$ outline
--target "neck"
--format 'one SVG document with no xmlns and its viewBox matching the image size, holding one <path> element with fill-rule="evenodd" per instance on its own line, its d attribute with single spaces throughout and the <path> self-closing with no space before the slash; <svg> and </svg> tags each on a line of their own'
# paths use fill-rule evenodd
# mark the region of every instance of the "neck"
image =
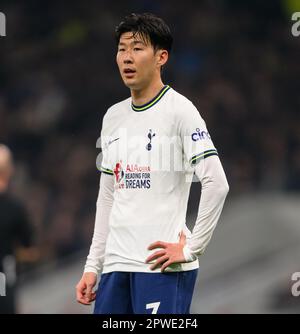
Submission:
<svg viewBox="0 0 300 334">
<path fill-rule="evenodd" d="M 150 101 L 153 97 L 155 97 L 164 86 L 163 81 L 162 83 L 161 79 L 153 83 L 152 83 L 145 87 L 138 89 L 131 89 L 131 95 L 133 104 L 139 106 L 139 105 L 143 105 Z"/>
</svg>

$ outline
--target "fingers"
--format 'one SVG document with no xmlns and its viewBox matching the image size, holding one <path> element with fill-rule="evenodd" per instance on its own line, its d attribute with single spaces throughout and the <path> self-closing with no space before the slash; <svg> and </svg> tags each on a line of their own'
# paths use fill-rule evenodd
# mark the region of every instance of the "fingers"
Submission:
<svg viewBox="0 0 300 334">
<path fill-rule="evenodd" d="M 84 305 L 90 305 L 92 301 L 94 301 L 96 298 L 96 293 L 93 292 L 88 296 L 84 294 L 78 294 L 77 292 L 77 302 L 78 302 Z"/>
<path fill-rule="evenodd" d="M 91 295 L 91 297 L 90 302 L 94 301 L 96 298 L 96 292 L 93 292 Z"/>
<path fill-rule="evenodd" d="M 149 256 L 146 260 L 146 263 L 151 262 L 153 260 L 166 254 L 165 250 L 161 250 L 159 251 L 158 251 Z"/>
<path fill-rule="evenodd" d="M 153 260 L 157 259 L 155 263 L 149 269 L 153 270 L 163 263 L 162 268 L 161 266 L 161 271 L 164 271 L 167 267 L 173 263 L 177 263 L 186 262 L 182 250 L 186 242 L 186 236 L 182 230 L 179 236 L 180 238 L 179 243 L 170 243 L 159 241 L 152 243 L 147 249 L 150 250 L 157 248 L 163 248 L 146 258 L 146 263 L 150 262 Z"/>
<path fill-rule="evenodd" d="M 161 272 L 162 272 L 169 266 L 173 263 L 175 263 L 173 261 L 169 260 L 167 261 L 163 264 L 161 268 Z"/>
<path fill-rule="evenodd" d="M 93 286 L 92 284 L 88 284 L 85 292 L 85 299 L 87 303 L 90 303 L 92 298 L 93 291 L 92 290 Z"/>
<path fill-rule="evenodd" d="M 86 303 L 82 295 L 79 295 L 77 292 L 76 294 L 76 299 L 78 303 L 86 305 Z"/>
<path fill-rule="evenodd" d="M 85 288 L 86 290 L 85 284 L 84 284 L 80 282 L 76 287 L 76 296 L 77 302 L 78 302 L 84 305 L 89 305 L 89 304 L 85 299 L 85 292 L 84 294 Z"/>
<path fill-rule="evenodd" d="M 88 302 L 83 298 L 77 298 L 77 302 L 84 305 L 90 305 L 90 302 Z"/>
<path fill-rule="evenodd" d="M 78 302 L 84 305 L 90 305 L 92 301 L 94 301 L 96 297 L 96 293 L 92 291 L 92 289 L 94 285 L 92 284 L 88 284 L 88 285 L 84 282 L 79 282 L 79 283 L 76 287 L 76 296 L 77 302 Z"/>
<path fill-rule="evenodd" d="M 169 258 L 166 254 L 165 256 L 160 257 L 151 267 L 150 265 L 150 269 L 153 270 L 156 268 L 162 263 L 166 262 Z"/>
<path fill-rule="evenodd" d="M 148 248 L 148 250 L 152 250 L 156 248 L 161 248 L 165 249 L 167 247 L 167 243 L 166 242 L 159 241 L 152 243 Z"/>
</svg>

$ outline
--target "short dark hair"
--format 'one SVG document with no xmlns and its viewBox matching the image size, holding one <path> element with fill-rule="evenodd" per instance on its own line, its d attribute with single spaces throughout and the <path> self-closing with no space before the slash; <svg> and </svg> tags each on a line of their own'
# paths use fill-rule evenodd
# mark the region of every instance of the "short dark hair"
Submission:
<svg viewBox="0 0 300 334">
<path fill-rule="evenodd" d="M 165 49 L 170 53 L 172 47 L 173 39 L 169 28 L 167 24 L 160 18 L 153 14 L 149 13 L 144 13 L 140 14 L 132 13 L 124 18 L 116 28 L 115 30 L 115 34 L 117 45 L 119 41 L 122 34 L 128 32 L 132 32 L 134 37 L 137 33 L 145 40 L 150 42 L 156 52 L 159 49 Z"/>
</svg>

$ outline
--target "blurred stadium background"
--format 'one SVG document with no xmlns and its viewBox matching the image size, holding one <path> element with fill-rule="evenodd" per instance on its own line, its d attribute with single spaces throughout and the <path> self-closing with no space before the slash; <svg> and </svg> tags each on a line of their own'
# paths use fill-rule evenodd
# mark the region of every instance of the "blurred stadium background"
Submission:
<svg viewBox="0 0 300 334">
<path fill-rule="evenodd" d="M 92 310 L 76 304 L 74 288 L 81 275 L 92 236 L 99 177 L 95 164 L 98 153 L 96 141 L 100 133 L 102 117 L 109 106 L 130 95 L 121 82 L 115 62 L 114 28 L 126 13 L 150 11 L 162 16 L 171 27 L 175 40 L 173 52 L 164 74 L 164 82 L 191 99 L 201 112 L 220 154 L 230 186 L 230 191 L 218 226 L 206 253 L 202 256 L 199 277 L 191 313 L 300 313 L 300 299 L 291 295 L 291 274 L 300 270 L 300 38 L 291 34 L 291 14 L 300 10 L 300 0 L 247 1 L 229 0 L 184 1 L 180 2 L 139 0 L 123 1 L 73 1 L 69 3 L 60 1 L 0 1 L 0 11 L 5 13 L 7 21 L 7 37 L 0 37 L 0 142 L 9 146 L 14 154 L 17 169 L 10 189 L 26 206 L 36 233 L 36 243 L 41 255 L 39 260 L 32 264 L 19 264 L 19 313 L 88 313 Z M 189 204 L 188 221 L 191 226 L 195 218 L 199 199 L 198 184 L 193 184 Z"/>
</svg>

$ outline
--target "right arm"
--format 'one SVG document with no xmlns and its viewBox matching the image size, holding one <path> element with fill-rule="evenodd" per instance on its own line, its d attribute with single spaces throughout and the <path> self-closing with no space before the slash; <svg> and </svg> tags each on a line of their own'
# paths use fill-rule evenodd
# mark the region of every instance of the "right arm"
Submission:
<svg viewBox="0 0 300 334">
<path fill-rule="evenodd" d="M 106 242 L 109 230 L 109 219 L 113 202 L 114 182 L 114 178 L 110 175 L 102 173 L 100 179 L 99 193 L 97 198 L 96 213 L 94 232 L 92 242 L 85 266 L 83 275 L 76 287 L 77 297 L 77 302 L 87 305 L 95 299 L 95 294 L 92 290 L 96 284 L 97 280 L 97 275 L 102 272 Z"/>
</svg>

